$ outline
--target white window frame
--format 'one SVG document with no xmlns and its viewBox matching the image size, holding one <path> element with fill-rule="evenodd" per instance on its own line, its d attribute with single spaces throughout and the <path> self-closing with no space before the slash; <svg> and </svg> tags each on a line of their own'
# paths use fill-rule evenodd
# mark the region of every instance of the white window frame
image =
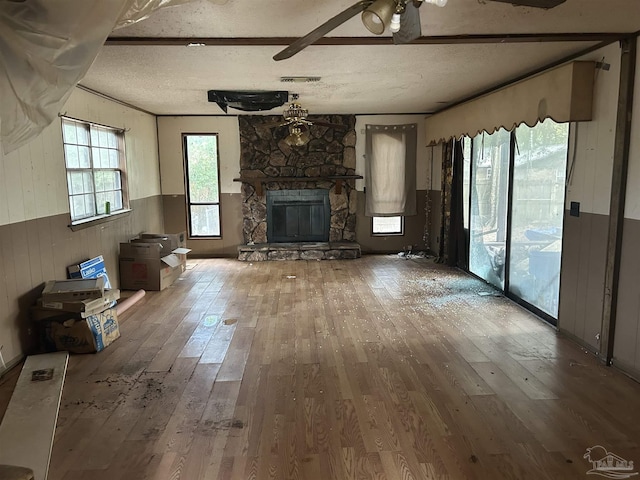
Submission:
<svg viewBox="0 0 640 480">
<path fill-rule="evenodd" d="M 372 217 L 371 226 L 372 236 L 404 236 L 404 223 L 405 217 L 401 215 L 390 217 L 384 217 L 376 216 Z M 400 218 L 400 231 L 386 231 L 376 230 L 376 219 L 383 219 L 386 218 Z"/>
<path fill-rule="evenodd" d="M 68 117 L 62 117 L 61 121 L 69 206 L 72 226 L 108 218 L 130 210 L 127 184 L 124 130 Z M 78 189 L 78 173 L 83 175 L 82 189 Z M 84 200 L 82 209 L 77 208 L 79 196 Z M 107 187 L 101 187 L 101 178 L 107 179 Z"/>
</svg>

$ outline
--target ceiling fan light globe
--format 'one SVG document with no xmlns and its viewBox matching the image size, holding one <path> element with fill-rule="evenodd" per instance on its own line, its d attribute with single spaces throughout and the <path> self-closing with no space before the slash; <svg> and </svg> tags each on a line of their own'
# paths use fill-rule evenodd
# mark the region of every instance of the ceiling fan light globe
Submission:
<svg viewBox="0 0 640 480">
<path fill-rule="evenodd" d="M 400 19 L 400 14 L 396 13 L 394 13 L 391 19 L 390 25 L 389 30 L 390 28 L 390 32 L 395 33 L 399 31 L 401 26 Z"/>
<path fill-rule="evenodd" d="M 301 144 L 304 145 L 308 143 L 311 138 L 308 130 L 304 130 L 299 136 L 300 141 L 304 142 Z"/>
<path fill-rule="evenodd" d="M 303 146 L 309 141 L 308 134 L 307 135 L 306 139 L 303 134 L 299 135 L 295 134 L 289 134 L 284 140 L 285 143 L 290 146 Z"/>
<path fill-rule="evenodd" d="M 294 124 L 288 127 L 290 133 L 284 140 L 285 143 L 290 146 L 303 146 L 309 141 L 310 137 L 309 133 L 305 126 L 297 124 Z"/>
<path fill-rule="evenodd" d="M 364 25 L 372 34 L 381 35 L 389 24 L 396 9 L 396 0 L 376 0 L 373 4 L 363 11 L 361 19 Z"/>
</svg>

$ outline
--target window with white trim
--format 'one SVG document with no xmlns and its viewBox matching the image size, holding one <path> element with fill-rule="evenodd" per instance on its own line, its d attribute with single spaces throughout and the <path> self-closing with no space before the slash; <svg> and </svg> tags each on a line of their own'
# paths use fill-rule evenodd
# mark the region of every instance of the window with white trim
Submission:
<svg viewBox="0 0 640 480">
<path fill-rule="evenodd" d="M 124 149 L 124 132 L 120 129 L 99 125 L 84 121 L 63 117 L 62 122 L 64 152 L 71 219 L 72 225 L 107 217 L 128 210 L 129 206 L 126 184 L 126 163 Z"/>
<path fill-rule="evenodd" d="M 202 134 L 183 134 L 183 142 L 185 165 L 186 196 L 189 224 L 189 237 L 221 237 L 219 172 L 218 135 L 210 132 Z"/>
<path fill-rule="evenodd" d="M 403 235 L 404 233 L 403 229 L 404 225 L 404 216 L 394 216 L 384 217 L 374 216 L 372 219 L 372 235 Z"/>
</svg>

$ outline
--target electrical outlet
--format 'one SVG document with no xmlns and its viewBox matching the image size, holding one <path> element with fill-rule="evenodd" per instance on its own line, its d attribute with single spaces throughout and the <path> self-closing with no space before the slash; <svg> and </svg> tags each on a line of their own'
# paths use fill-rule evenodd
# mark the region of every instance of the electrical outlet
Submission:
<svg viewBox="0 0 640 480">
<path fill-rule="evenodd" d="M 580 215 L 580 202 L 576 202 L 572 201 L 571 203 L 570 201 L 570 216 L 579 217 Z"/>
</svg>

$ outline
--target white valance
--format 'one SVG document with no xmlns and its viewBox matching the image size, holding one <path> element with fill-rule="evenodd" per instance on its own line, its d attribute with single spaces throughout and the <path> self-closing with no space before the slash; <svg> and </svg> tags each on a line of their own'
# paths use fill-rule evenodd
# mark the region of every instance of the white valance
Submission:
<svg viewBox="0 0 640 480">
<path fill-rule="evenodd" d="M 483 131 L 491 133 L 501 128 L 510 130 L 524 122 L 531 127 L 539 121 L 550 118 L 557 122 L 588 121 L 592 119 L 592 105 L 595 63 L 591 61 L 576 61 L 539 74 L 438 113 L 426 118 L 427 145 L 432 145 L 466 135 L 473 137 Z"/>
</svg>

